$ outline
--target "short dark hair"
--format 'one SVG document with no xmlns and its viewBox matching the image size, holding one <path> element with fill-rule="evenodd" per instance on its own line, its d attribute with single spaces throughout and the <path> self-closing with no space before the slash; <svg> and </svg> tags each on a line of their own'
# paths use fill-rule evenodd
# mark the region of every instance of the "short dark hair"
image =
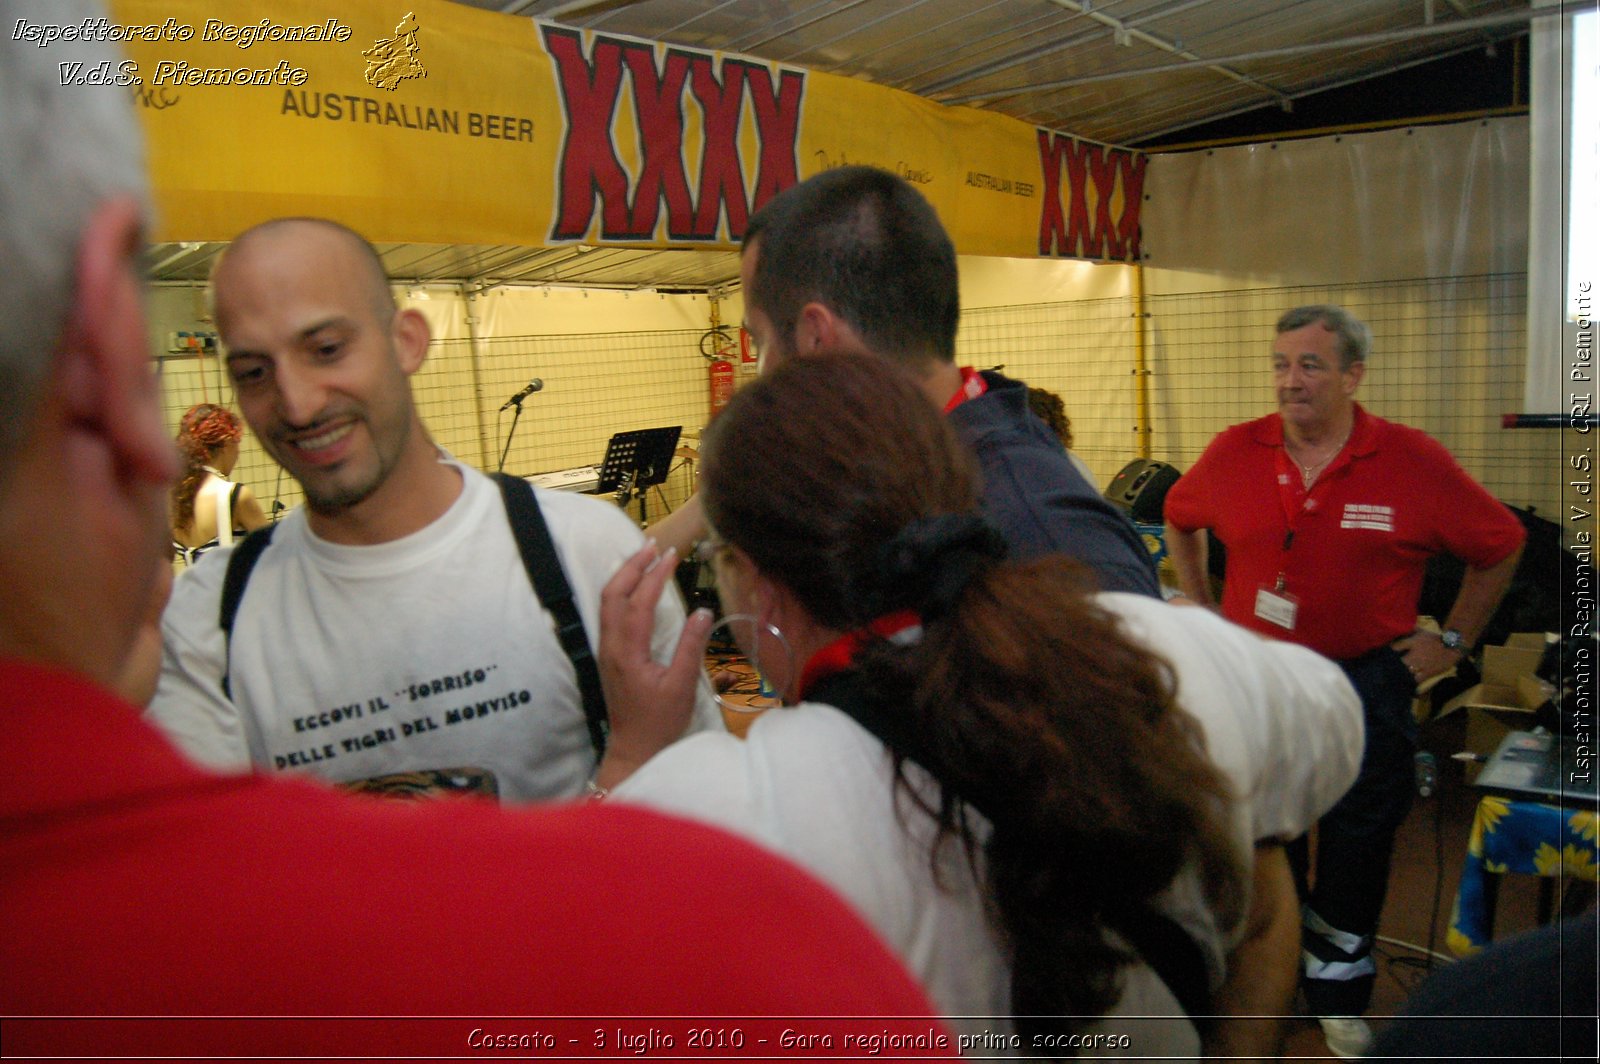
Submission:
<svg viewBox="0 0 1600 1064">
<path fill-rule="evenodd" d="M 930 203 L 909 184 L 888 171 L 866 166 L 847 166 L 825 171 L 785 190 L 751 217 L 743 244 L 747 251 L 759 240 L 758 260 L 746 300 L 761 309 L 782 338 L 793 338 L 801 309 L 809 302 L 821 302 L 855 329 L 874 353 L 914 363 L 934 358 L 953 362 L 959 314 L 958 276 L 954 248 Z"/>
<path fill-rule="evenodd" d="M 1327 304 L 1299 306 L 1285 312 L 1276 323 L 1276 334 L 1293 331 L 1315 324 L 1336 334 L 1342 369 L 1348 369 L 1355 364 L 1366 362 L 1371 346 L 1371 330 L 1365 323 L 1341 307 Z"/>
</svg>

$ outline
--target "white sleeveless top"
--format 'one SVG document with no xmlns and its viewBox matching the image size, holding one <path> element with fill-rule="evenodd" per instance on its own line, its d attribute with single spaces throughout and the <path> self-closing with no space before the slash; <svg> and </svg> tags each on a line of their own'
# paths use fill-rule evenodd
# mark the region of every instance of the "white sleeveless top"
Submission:
<svg viewBox="0 0 1600 1064">
<path fill-rule="evenodd" d="M 175 553 L 182 558 L 186 566 L 193 566 L 204 552 L 218 546 L 231 546 L 235 541 L 232 507 L 232 493 L 237 485 L 212 467 L 204 467 L 208 475 L 196 494 L 196 503 L 203 494 L 213 497 L 217 528 L 217 535 L 203 544 L 190 548 L 174 540 L 173 545 Z"/>
</svg>

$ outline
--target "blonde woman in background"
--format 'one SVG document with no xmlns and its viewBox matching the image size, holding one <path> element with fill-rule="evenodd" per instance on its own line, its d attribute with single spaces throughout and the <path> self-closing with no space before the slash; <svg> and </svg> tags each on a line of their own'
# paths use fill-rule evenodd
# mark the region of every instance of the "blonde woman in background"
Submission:
<svg viewBox="0 0 1600 1064">
<path fill-rule="evenodd" d="M 177 441 L 186 468 L 172 492 L 171 517 L 174 552 L 190 567 L 211 547 L 231 545 L 235 538 L 268 524 L 267 518 L 249 487 L 227 479 L 238 460 L 243 431 L 238 417 L 218 405 L 206 403 L 191 407 L 181 418 Z"/>
</svg>

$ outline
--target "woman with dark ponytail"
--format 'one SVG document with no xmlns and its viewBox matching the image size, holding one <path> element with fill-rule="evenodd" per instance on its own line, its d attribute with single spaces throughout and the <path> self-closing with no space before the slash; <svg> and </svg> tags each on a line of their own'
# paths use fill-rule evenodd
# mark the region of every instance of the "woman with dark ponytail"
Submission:
<svg viewBox="0 0 1600 1064">
<path fill-rule="evenodd" d="M 686 721 L 708 618 L 692 621 L 671 664 L 650 660 L 648 617 L 672 568 L 646 551 L 623 567 L 602 598 L 601 662 L 614 729 L 593 789 L 727 825 L 787 854 L 848 896 L 911 967 L 980 1053 L 1195 1055 L 1206 1016 L 1247 908 L 1253 843 L 1301 834 L 1352 782 L 1361 750 L 1360 708 L 1338 668 L 1299 646 L 1267 643 L 1207 612 L 1129 594 L 1094 593 L 1087 573 L 1064 556 L 1010 564 L 1001 537 L 981 519 L 973 462 L 915 384 L 884 359 L 841 356 L 797 359 L 739 392 L 706 434 L 701 481 L 720 596 L 742 646 L 787 704 L 756 719 L 745 740 L 705 733 L 668 746 Z"/>
<path fill-rule="evenodd" d="M 180 420 L 177 442 L 185 468 L 171 492 L 171 519 L 174 553 L 192 566 L 206 550 L 219 545 L 230 545 L 235 538 L 265 525 L 268 521 L 250 488 L 227 479 L 238 459 L 243 430 L 238 418 L 222 406 L 206 403 L 191 407 Z"/>
</svg>

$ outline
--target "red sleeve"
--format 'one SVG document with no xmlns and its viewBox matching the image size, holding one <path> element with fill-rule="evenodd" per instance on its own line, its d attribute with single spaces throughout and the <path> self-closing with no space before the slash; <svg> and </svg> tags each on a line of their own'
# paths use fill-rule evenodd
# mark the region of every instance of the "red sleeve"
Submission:
<svg viewBox="0 0 1600 1064">
<path fill-rule="evenodd" d="M 1430 480 L 1435 489 L 1437 547 L 1476 569 L 1490 568 L 1504 560 L 1523 545 L 1527 531 L 1510 508 L 1492 495 L 1460 466 L 1444 446 L 1426 434 L 1418 433 L 1417 446 L 1434 468 Z"/>
<path fill-rule="evenodd" d="M 1190 470 L 1182 475 L 1169 491 L 1164 500 L 1163 513 L 1165 522 L 1181 532 L 1192 532 L 1198 529 L 1215 527 L 1218 516 L 1213 502 L 1215 473 L 1219 461 L 1216 456 L 1224 437 L 1220 436 L 1215 438 Z"/>
</svg>

